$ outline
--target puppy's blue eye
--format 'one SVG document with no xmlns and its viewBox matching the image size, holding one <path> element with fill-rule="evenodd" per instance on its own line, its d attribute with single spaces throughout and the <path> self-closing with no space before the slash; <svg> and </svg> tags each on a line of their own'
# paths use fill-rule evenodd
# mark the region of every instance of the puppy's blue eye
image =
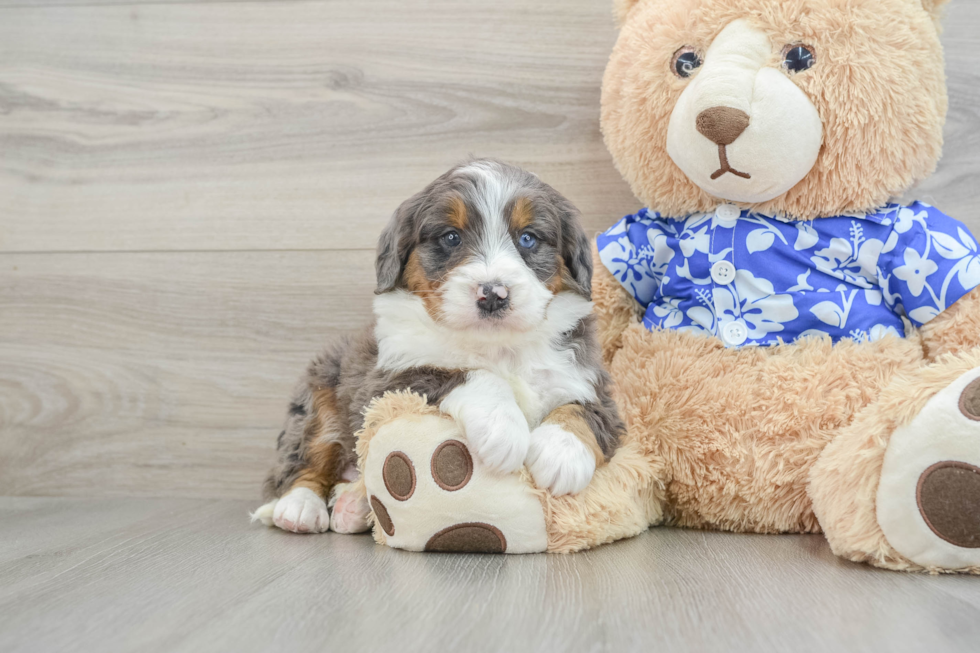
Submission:
<svg viewBox="0 0 980 653">
<path fill-rule="evenodd" d="M 454 231 L 452 231 L 443 235 L 442 238 L 443 243 L 450 247 L 456 247 L 461 243 L 461 239 L 458 233 Z"/>
<path fill-rule="evenodd" d="M 525 233 L 520 236 L 519 243 L 522 247 L 529 249 L 534 247 L 538 243 L 535 237 L 529 233 Z"/>
</svg>

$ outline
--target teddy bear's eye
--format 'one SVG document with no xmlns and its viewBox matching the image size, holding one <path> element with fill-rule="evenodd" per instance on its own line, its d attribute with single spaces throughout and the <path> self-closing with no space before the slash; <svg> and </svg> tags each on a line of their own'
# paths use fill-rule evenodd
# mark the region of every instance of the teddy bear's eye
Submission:
<svg viewBox="0 0 980 653">
<path fill-rule="evenodd" d="M 683 47 L 674 54 L 672 62 L 672 68 L 675 74 L 681 78 L 689 78 L 694 72 L 694 71 L 702 65 L 703 61 L 697 51 L 690 47 Z"/>
<path fill-rule="evenodd" d="M 805 71 L 811 68 L 816 62 L 812 48 L 805 45 L 787 45 L 783 51 L 783 65 L 786 70 L 792 73 L 797 73 Z"/>
</svg>

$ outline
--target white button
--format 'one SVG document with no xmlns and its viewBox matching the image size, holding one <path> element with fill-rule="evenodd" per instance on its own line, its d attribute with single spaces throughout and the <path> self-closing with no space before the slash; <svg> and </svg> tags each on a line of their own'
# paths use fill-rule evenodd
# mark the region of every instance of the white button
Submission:
<svg viewBox="0 0 980 653">
<path fill-rule="evenodd" d="M 711 278 L 718 284 L 723 285 L 727 285 L 734 281 L 736 274 L 736 269 L 734 265 L 728 261 L 724 260 L 719 260 L 710 269 Z"/>
<path fill-rule="evenodd" d="M 720 221 L 731 222 L 735 221 L 741 216 L 741 210 L 736 205 L 730 204 L 723 204 L 718 206 L 716 212 L 716 216 Z"/>
<path fill-rule="evenodd" d="M 723 338 L 726 344 L 733 346 L 737 346 L 743 344 L 748 338 L 747 328 L 744 324 L 738 321 L 727 323 L 723 330 Z"/>
</svg>

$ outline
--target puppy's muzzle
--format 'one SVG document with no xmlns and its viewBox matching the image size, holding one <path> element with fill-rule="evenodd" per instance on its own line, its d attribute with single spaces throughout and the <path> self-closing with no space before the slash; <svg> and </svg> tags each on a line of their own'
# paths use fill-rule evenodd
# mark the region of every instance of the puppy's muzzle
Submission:
<svg viewBox="0 0 980 653">
<path fill-rule="evenodd" d="M 480 285 L 477 289 L 477 306 L 480 311 L 481 317 L 498 317 L 504 313 L 510 304 L 509 289 L 499 282 L 492 282 Z"/>
</svg>

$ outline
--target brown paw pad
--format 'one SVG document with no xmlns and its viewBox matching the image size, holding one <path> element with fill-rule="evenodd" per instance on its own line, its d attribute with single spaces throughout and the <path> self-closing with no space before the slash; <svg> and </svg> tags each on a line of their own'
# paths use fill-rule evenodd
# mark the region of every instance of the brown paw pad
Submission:
<svg viewBox="0 0 980 653">
<path fill-rule="evenodd" d="M 413 464 L 406 454 L 397 451 L 389 454 L 383 464 L 382 475 L 385 486 L 391 496 L 397 500 L 404 501 L 411 497 L 415 490 L 416 484 L 416 476 Z"/>
<path fill-rule="evenodd" d="M 927 525 L 937 536 L 950 543 L 963 548 L 980 548 L 980 468 L 963 462 L 947 461 L 934 464 L 924 471 L 919 479 L 916 493 L 919 510 Z"/>
<path fill-rule="evenodd" d="M 959 407 L 962 414 L 968 418 L 975 421 L 980 421 L 980 377 L 968 384 L 961 394 L 959 401 Z"/>
<path fill-rule="evenodd" d="M 428 552 L 502 553 L 506 553 L 506 540 L 502 532 L 495 527 L 484 523 L 465 523 L 451 526 L 440 531 L 429 539 L 424 550 Z"/>
<path fill-rule="evenodd" d="M 473 469 L 473 463 L 472 458 L 466 447 L 462 442 L 455 440 L 447 440 L 439 445 L 433 453 L 430 466 L 432 476 L 437 485 L 443 489 L 449 491 L 459 490 L 467 484 L 472 477 Z"/>
<path fill-rule="evenodd" d="M 393 536 L 395 531 L 394 525 L 386 509 L 382 503 L 377 497 L 372 495 L 370 499 L 370 503 L 374 513 L 377 522 L 388 536 Z"/>
</svg>

